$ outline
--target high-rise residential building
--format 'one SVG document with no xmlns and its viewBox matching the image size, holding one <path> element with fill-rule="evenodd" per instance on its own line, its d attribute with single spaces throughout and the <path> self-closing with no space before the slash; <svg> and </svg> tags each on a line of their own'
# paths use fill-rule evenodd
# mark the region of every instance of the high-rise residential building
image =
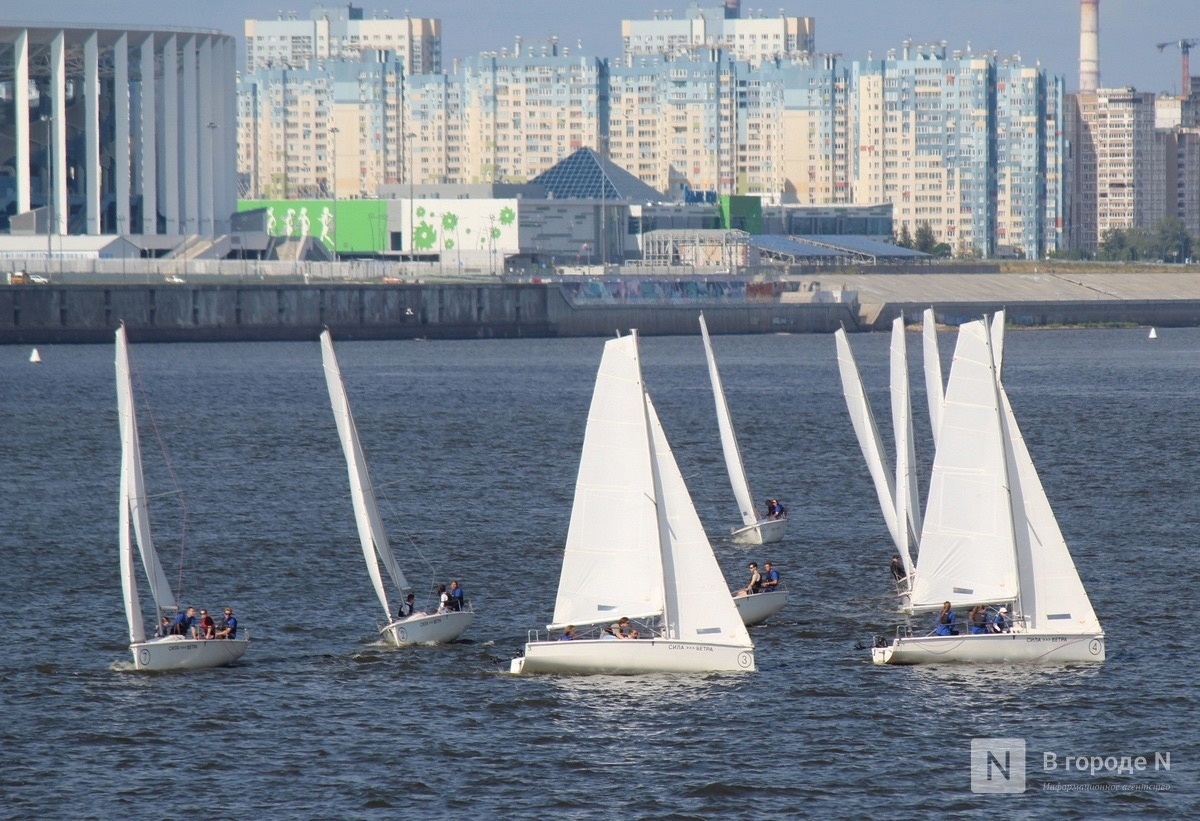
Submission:
<svg viewBox="0 0 1200 821">
<path fill-rule="evenodd" d="M 337 195 L 341 197 L 374 196 L 379 185 L 400 181 L 403 169 L 401 113 L 402 66 L 385 53 L 367 51 L 361 61 L 334 61 L 302 68 L 261 69 L 239 80 L 239 173 L 243 196 L 258 198 L 289 198 Z"/>
<path fill-rule="evenodd" d="M 672 58 L 688 53 L 697 47 L 719 47 L 727 50 L 733 59 L 756 65 L 764 61 L 813 52 L 815 48 L 815 23 L 812 17 L 800 17 L 753 15 L 742 17 L 740 0 L 728 0 L 722 5 L 694 2 L 678 20 L 670 11 L 655 12 L 651 19 L 622 20 L 625 64 L 632 65 L 638 57 L 649 55 Z"/>
<path fill-rule="evenodd" d="M 518 46 L 515 54 L 487 54 L 462 61 L 453 76 L 461 86 L 462 111 L 463 178 L 451 181 L 464 183 L 519 182 L 533 178 L 581 147 L 597 148 L 601 143 L 602 122 L 607 113 L 608 73 L 607 62 L 595 58 L 573 55 L 554 42 L 541 46 Z"/>
<path fill-rule="evenodd" d="M 431 18 L 364 17 L 362 8 L 350 4 L 326 7 L 319 3 L 314 5 L 308 19 L 298 18 L 294 11 L 273 20 L 246 19 L 244 26 L 246 53 L 246 71 L 251 74 L 261 69 L 300 68 L 315 60 L 359 60 L 365 51 L 390 52 L 409 74 L 431 73 L 441 71 L 441 19 Z"/>
<path fill-rule="evenodd" d="M 938 241 L 948 244 L 956 253 L 1040 255 L 1061 245 L 1057 233 L 1046 230 L 1061 220 L 1062 199 L 1060 174 L 1049 179 L 1048 166 L 1061 151 L 1061 80 L 1047 78 L 1043 70 L 990 54 L 948 53 L 945 44 L 915 46 L 907 43 L 899 54 L 890 51 L 885 60 L 856 64 L 852 71 L 854 83 L 849 146 L 856 203 L 892 202 L 898 228 L 907 226 L 910 235 L 926 223 Z"/>
<path fill-rule="evenodd" d="M 1130 88 L 1102 89 L 1069 95 L 1066 105 L 1070 118 L 1069 140 L 1072 147 L 1071 168 L 1071 247 L 1089 251 L 1095 251 L 1107 230 L 1150 226 L 1162 216 L 1166 194 L 1163 176 L 1165 145 L 1154 136 L 1155 109 L 1154 95 Z"/>
</svg>

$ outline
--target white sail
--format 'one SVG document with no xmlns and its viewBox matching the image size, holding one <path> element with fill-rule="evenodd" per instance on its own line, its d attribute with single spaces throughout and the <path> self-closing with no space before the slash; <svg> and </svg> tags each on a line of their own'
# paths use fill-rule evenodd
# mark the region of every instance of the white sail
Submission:
<svg viewBox="0 0 1200 821">
<path fill-rule="evenodd" d="M 391 551 L 378 509 L 377 502 L 344 387 L 330 332 L 326 330 L 321 333 L 322 356 L 327 386 L 346 462 L 358 532 L 368 572 L 380 603 L 389 618 L 391 611 L 379 567 L 381 561 L 394 584 L 403 593 L 409 591 L 409 586 Z"/>
<path fill-rule="evenodd" d="M 1005 312 L 1002 308 L 994 314 L 990 327 L 992 353 L 996 369 L 997 379 L 1002 379 L 1002 371 L 1005 325 Z"/>
<path fill-rule="evenodd" d="M 129 532 L 130 524 L 158 613 L 177 609 L 176 601 L 152 541 L 137 426 L 136 409 L 133 393 L 126 331 L 123 323 L 116 331 L 116 351 L 115 364 L 119 418 L 122 438 L 122 458 L 119 524 L 120 563 L 122 571 L 122 583 L 131 642 L 143 641 L 144 637 L 143 616 L 141 612 Z"/>
<path fill-rule="evenodd" d="M 705 320 L 702 313 L 699 319 L 713 393 L 723 453 L 734 496 L 745 526 L 752 526 L 758 521 L 752 495 L 745 472 L 739 447 L 732 423 Z"/>
<path fill-rule="evenodd" d="M 885 522 L 894 543 L 901 549 L 902 542 L 897 523 L 894 483 L 892 475 L 885 466 L 883 448 L 871 408 L 865 393 L 859 371 L 843 329 L 835 331 L 840 376 L 848 411 L 862 452 L 875 487 Z"/>
<path fill-rule="evenodd" d="M 654 452 L 652 468 L 656 489 L 659 548 L 661 552 L 665 609 L 664 630 L 667 638 L 706 642 L 725 641 L 751 647 L 751 640 L 721 572 L 652 403 L 648 395 L 644 398 Z"/>
<path fill-rule="evenodd" d="M 1000 423 L 999 396 L 986 325 L 980 320 L 961 325 L 944 404 L 918 558 L 919 571 L 914 584 L 911 603 L 914 610 L 936 609 L 946 600 L 957 606 L 1014 600 L 1018 593 L 1011 506 L 1009 501 L 1006 449 Z"/>
<path fill-rule="evenodd" d="M 606 341 L 588 417 L 569 528 L 551 629 L 612 621 L 619 617 L 644 618 L 663 613 L 662 569 L 658 541 L 658 529 L 640 365 L 638 357 L 636 334 Z"/>
<path fill-rule="evenodd" d="M 891 339 L 890 378 L 892 413 L 896 459 L 895 475 L 897 532 L 901 538 L 900 553 L 907 574 L 911 575 L 914 570 L 908 544 L 916 542 L 921 529 L 919 494 L 915 465 L 915 449 L 912 423 L 907 349 L 903 316 L 894 319 Z"/>
<path fill-rule="evenodd" d="M 923 315 L 923 346 L 926 392 L 934 446 L 937 446 L 942 406 L 944 401 L 944 386 L 937 337 L 936 319 L 932 308 L 927 308 Z"/>
<path fill-rule="evenodd" d="M 1052 631 L 1066 633 L 1093 633 L 1101 629 L 1018 426 L 1006 393 L 1001 385 L 1000 392 L 1003 408 L 1003 425 L 1007 440 L 1020 596 L 1020 610 L 1030 631 Z"/>
</svg>

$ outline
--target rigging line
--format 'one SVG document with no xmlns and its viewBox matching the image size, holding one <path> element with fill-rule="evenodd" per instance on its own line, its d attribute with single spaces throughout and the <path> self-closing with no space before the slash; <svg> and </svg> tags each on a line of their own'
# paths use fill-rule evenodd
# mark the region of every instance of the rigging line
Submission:
<svg viewBox="0 0 1200 821">
<path fill-rule="evenodd" d="M 156 418 L 148 399 L 148 395 L 139 369 L 135 372 L 131 361 L 130 366 L 131 376 L 136 376 L 136 384 L 142 399 L 140 404 L 149 419 L 161 455 L 181 510 L 180 539 L 180 550 L 176 594 L 177 604 L 183 601 L 184 574 L 188 512 L 187 506 Z M 159 495 L 172 495 L 168 492 Z"/>
<path fill-rule="evenodd" d="M 434 564 L 425 556 L 409 531 L 402 526 L 398 526 L 399 531 L 410 544 L 420 559 L 427 565 L 433 578 L 437 579 L 437 570 Z M 383 502 L 389 514 L 389 521 L 396 523 L 401 521 L 397 511 L 386 494 L 382 496 L 376 494 L 377 499 Z M 436 583 L 433 589 L 436 589 Z"/>
</svg>

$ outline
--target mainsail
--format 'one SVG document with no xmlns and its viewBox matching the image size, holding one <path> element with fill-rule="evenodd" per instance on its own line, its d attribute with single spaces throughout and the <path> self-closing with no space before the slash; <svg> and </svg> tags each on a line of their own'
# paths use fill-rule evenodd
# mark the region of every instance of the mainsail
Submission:
<svg viewBox="0 0 1200 821">
<path fill-rule="evenodd" d="M 987 327 L 982 321 L 961 325 L 943 408 L 918 559 L 919 568 L 912 594 L 913 610 L 937 609 L 945 600 L 956 606 L 1014 600 L 1019 592 L 1013 541 L 1013 518 L 1010 504 L 1005 440 L 1000 422 L 999 393 Z"/>
<path fill-rule="evenodd" d="M 757 521 L 752 494 L 746 476 L 738 442 L 734 430 L 704 316 L 701 314 L 699 319 L 713 393 L 723 454 L 732 488 L 744 525 L 748 527 L 754 525 Z"/>
<path fill-rule="evenodd" d="M 129 530 L 132 525 L 137 546 L 158 613 L 178 609 L 176 601 L 152 541 L 137 425 L 126 330 L 123 323 L 116 331 L 116 355 L 115 362 L 118 408 L 122 440 L 122 451 L 119 523 L 119 548 L 121 557 L 122 585 L 131 643 L 144 641 L 145 636 Z"/>
<path fill-rule="evenodd" d="M 390 618 L 391 611 L 379 567 L 380 561 L 395 585 L 402 593 L 407 592 L 410 588 L 391 551 L 378 509 L 377 501 L 346 394 L 330 332 L 326 330 L 321 333 L 322 356 L 327 386 L 347 466 L 357 527 L 368 572 L 380 603 Z"/>
<path fill-rule="evenodd" d="M 606 341 L 589 412 L 551 630 L 570 624 L 581 625 L 607 622 L 623 616 L 642 618 L 660 615 L 663 611 L 662 571 L 648 429 L 645 419 L 642 379 L 635 334 Z"/>
<path fill-rule="evenodd" d="M 891 339 L 890 378 L 892 413 L 896 460 L 895 476 L 897 531 L 904 543 L 898 546 L 906 572 L 910 576 L 914 573 L 908 544 L 916 543 L 921 527 L 919 492 L 915 467 L 915 449 L 912 423 L 906 338 L 903 316 L 894 319 Z"/>
</svg>

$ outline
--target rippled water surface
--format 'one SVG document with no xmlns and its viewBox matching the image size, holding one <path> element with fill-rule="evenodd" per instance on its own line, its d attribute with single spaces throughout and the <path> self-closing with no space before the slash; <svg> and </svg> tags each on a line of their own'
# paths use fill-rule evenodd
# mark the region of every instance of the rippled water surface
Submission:
<svg viewBox="0 0 1200 821">
<path fill-rule="evenodd" d="M 184 552 L 183 600 L 210 608 L 233 604 L 253 637 L 249 653 L 237 667 L 184 675 L 130 673 L 116 556 L 119 449 L 111 346 L 42 347 L 43 365 L 28 365 L 28 348 L 0 348 L 2 571 L 0 575 L 0 815 L 16 817 L 496 817 L 746 817 L 978 814 L 1084 817 L 1197 813 L 1195 634 L 1178 621 L 1200 584 L 1195 555 L 1200 532 L 1200 330 L 1168 330 L 1151 342 L 1143 330 L 1009 331 L 1004 378 L 1019 421 L 1107 637 L 1107 664 L 1065 668 L 874 668 L 854 645 L 891 625 L 887 534 L 842 401 L 832 337 L 820 336 L 719 337 L 714 340 L 753 488 L 789 503 L 792 530 L 783 544 L 746 551 L 723 538 L 734 522 L 699 338 L 643 339 L 645 378 L 730 583 L 741 584 L 747 559 L 775 561 L 793 590 L 781 617 L 752 630 L 760 672 L 747 676 L 513 679 L 505 670 L 528 631 L 549 621 L 600 340 L 338 343 L 344 375 L 394 543 L 414 584 L 461 579 L 478 612 L 465 641 L 448 647 L 387 649 L 373 637 L 381 613 L 365 575 L 317 344 L 133 345 L 154 534 L 174 581 Z M 971 738 L 1024 739 L 1029 789 L 1021 798 L 971 792 Z M 1150 757 L 1150 769 L 1133 773 L 1042 772 L 1044 754 Z M 882 423 L 886 422 L 887 338 L 877 335 L 851 338 Z M 921 377 L 913 378 L 920 451 L 928 470 L 929 440 Z M 1154 753 L 1171 754 L 1171 770 L 1153 770 Z M 953 335 L 943 334 L 946 369 Z"/>
</svg>

